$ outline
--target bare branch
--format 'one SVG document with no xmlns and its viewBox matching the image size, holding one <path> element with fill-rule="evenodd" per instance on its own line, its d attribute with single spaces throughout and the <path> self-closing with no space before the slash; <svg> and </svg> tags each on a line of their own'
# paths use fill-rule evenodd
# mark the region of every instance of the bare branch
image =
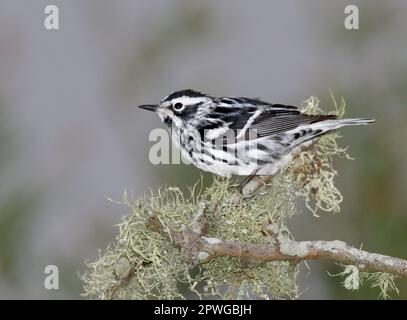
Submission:
<svg viewBox="0 0 407 320">
<path fill-rule="evenodd" d="M 279 261 L 283 260 L 297 262 L 308 260 L 326 259 L 346 265 L 355 265 L 360 271 L 385 272 L 400 276 L 407 276 L 407 260 L 369 252 L 355 248 L 340 240 L 328 241 L 294 241 L 275 230 L 271 224 L 265 228 L 273 239 L 272 243 L 260 244 L 237 243 L 233 241 L 204 237 L 207 227 L 204 215 L 206 206 L 203 202 L 198 204 L 198 209 L 193 219 L 191 228 L 186 227 L 179 231 L 170 230 L 161 224 L 154 213 L 149 212 L 146 226 L 152 230 L 161 234 L 182 250 L 194 263 L 207 262 L 221 256 L 236 257 L 251 263 L 261 264 L 271 261 Z"/>
<path fill-rule="evenodd" d="M 346 265 L 355 265 L 359 270 L 375 272 L 385 272 L 400 276 L 407 276 L 407 261 L 399 258 L 368 252 L 363 250 L 357 249 L 340 240 L 328 241 L 301 241 L 297 242 L 283 236 L 282 234 L 274 235 L 275 239 L 274 243 L 262 244 L 257 244 L 237 243 L 233 241 L 214 238 L 209 238 L 202 235 L 203 225 L 202 223 L 205 206 L 202 202 L 198 207 L 197 213 L 193 220 L 192 228 L 186 228 L 180 232 L 170 231 L 163 227 L 153 215 L 150 214 L 147 225 L 150 229 L 161 234 L 169 239 L 171 238 L 174 244 L 190 257 L 193 262 L 206 262 L 221 256 L 237 257 L 252 263 L 262 264 L 271 261 L 279 261 L 284 260 L 298 262 L 306 260 L 328 259 Z"/>
<path fill-rule="evenodd" d="M 297 242 L 278 235 L 278 244 L 248 244 L 236 243 L 232 241 L 226 241 L 214 238 L 201 237 L 201 250 L 209 254 L 204 261 L 208 261 L 220 256 L 238 257 L 253 263 L 264 263 L 270 261 L 280 260 L 295 261 L 326 259 L 347 265 L 355 265 L 360 270 L 375 272 L 385 272 L 400 276 L 407 276 L 407 260 L 369 252 L 357 249 L 348 245 L 342 241 L 303 241 Z"/>
<path fill-rule="evenodd" d="M 314 260 L 325 259 L 346 265 L 355 265 L 360 271 L 384 272 L 400 276 L 407 276 L 407 260 L 369 252 L 355 248 L 340 240 L 328 241 L 317 240 L 313 241 L 293 241 L 280 232 L 271 224 L 265 228 L 272 239 L 271 243 L 259 244 L 239 243 L 232 241 L 205 237 L 207 226 L 205 215 L 206 204 L 202 202 L 197 205 L 197 210 L 190 227 L 184 226 L 181 231 L 170 230 L 158 220 L 156 214 L 150 212 L 146 226 L 152 230 L 159 233 L 168 239 L 195 263 L 207 262 L 221 256 L 235 257 L 249 262 L 261 264 L 271 261 L 289 261 L 298 262 L 306 260 Z M 259 176 L 255 181 L 251 180 L 252 186 L 260 188 L 262 183 Z"/>
</svg>

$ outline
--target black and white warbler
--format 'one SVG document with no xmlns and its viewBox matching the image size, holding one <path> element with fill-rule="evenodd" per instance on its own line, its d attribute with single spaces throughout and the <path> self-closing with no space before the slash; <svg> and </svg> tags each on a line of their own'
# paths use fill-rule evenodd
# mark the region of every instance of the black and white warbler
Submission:
<svg viewBox="0 0 407 320">
<path fill-rule="evenodd" d="M 171 132 L 173 142 L 181 149 L 182 154 L 198 168 L 223 176 L 238 175 L 263 175 L 274 174 L 281 168 L 292 161 L 295 156 L 315 142 L 321 136 L 346 125 L 360 125 L 375 122 L 371 119 L 339 119 L 334 115 L 316 115 L 304 114 L 295 106 L 268 103 L 255 98 L 235 97 L 215 97 L 188 89 L 172 93 L 166 97 L 158 105 L 143 105 L 138 107 L 157 113 L 161 120 Z"/>
</svg>

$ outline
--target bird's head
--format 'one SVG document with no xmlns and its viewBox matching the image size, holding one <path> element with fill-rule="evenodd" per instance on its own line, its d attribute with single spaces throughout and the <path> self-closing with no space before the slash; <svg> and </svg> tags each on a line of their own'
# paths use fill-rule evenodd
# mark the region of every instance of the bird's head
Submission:
<svg viewBox="0 0 407 320">
<path fill-rule="evenodd" d="M 157 113 L 163 123 L 169 127 L 175 126 L 181 128 L 188 124 L 193 125 L 196 118 L 205 114 L 205 108 L 201 107 L 213 98 L 207 95 L 190 89 L 185 90 L 177 91 L 172 93 L 163 99 L 159 104 L 145 105 L 138 106 L 140 108 Z"/>
</svg>

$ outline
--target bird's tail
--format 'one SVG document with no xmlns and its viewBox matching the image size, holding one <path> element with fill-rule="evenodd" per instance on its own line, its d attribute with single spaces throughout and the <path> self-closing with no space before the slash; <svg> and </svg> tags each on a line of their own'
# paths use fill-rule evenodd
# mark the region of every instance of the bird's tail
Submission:
<svg viewBox="0 0 407 320">
<path fill-rule="evenodd" d="M 326 132 L 332 131 L 344 126 L 353 125 L 366 125 L 372 123 L 376 122 L 375 121 L 374 119 L 356 118 L 350 119 L 333 119 L 325 120 L 312 124 L 312 127 L 315 129 L 319 128 Z"/>
<path fill-rule="evenodd" d="M 295 139 L 294 145 L 299 145 L 303 143 L 308 141 L 313 140 L 338 129 L 344 126 L 353 125 L 365 125 L 376 122 L 374 119 L 357 118 L 349 119 L 339 119 L 333 116 L 329 116 L 321 120 L 308 125 L 309 126 L 301 127 L 297 128 L 298 133 L 293 135 L 293 139 Z M 299 139 L 297 138 L 299 135 Z"/>
<path fill-rule="evenodd" d="M 321 123 L 327 124 L 327 122 L 332 122 L 332 125 L 339 128 L 340 127 L 348 125 L 366 125 L 372 123 L 376 122 L 375 121 L 374 119 L 358 118 L 355 118 L 351 119 L 338 119 L 329 121 L 325 121 Z"/>
</svg>

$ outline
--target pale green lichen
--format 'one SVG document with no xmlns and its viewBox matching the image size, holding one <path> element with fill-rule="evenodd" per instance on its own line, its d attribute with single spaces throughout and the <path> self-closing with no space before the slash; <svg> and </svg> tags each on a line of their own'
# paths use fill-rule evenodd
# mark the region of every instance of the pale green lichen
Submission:
<svg viewBox="0 0 407 320">
<path fill-rule="evenodd" d="M 297 298 L 299 294 L 297 285 L 298 265 L 283 261 L 274 261 L 259 265 L 249 263 L 237 258 L 219 257 L 196 266 L 187 255 L 174 245 L 170 230 L 182 230 L 187 227 L 192 228 L 192 220 L 198 209 L 198 203 L 206 203 L 205 218 L 210 222 L 205 237 L 257 244 L 271 243 L 274 239 L 267 228 L 273 227 L 273 233 L 284 233 L 288 240 L 291 236 L 284 223 L 296 212 L 296 197 L 304 198 L 307 207 L 316 215 L 318 209 L 331 212 L 338 212 L 342 196 L 333 183 L 337 174 L 332 165 L 332 157 L 337 156 L 348 157 L 346 150 L 337 145 L 338 132 L 323 137 L 310 150 L 305 151 L 286 168 L 277 174 L 267 186 L 268 194 L 243 197 L 238 195 L 232 186 L 233 182 L 229 179 L 214 177 L 213 182 L 208 188 L 202 191 L 202 179 L 190 189 L 190 194 L 186 195 L 176 187 L 167 187 L 135 201 L 126 191 L 121 202 L 129 208 L 130 213 L 124 216 L 118 226 L 119 230 L 116 240 L 96 261 L 87 263 L 89 270 L 81 276 L 84 283 L 84 296 L 89 298 L 118 299 L 239 298 L 237 299 L 256 298 L 272 299 L 281 298 Z M 146 226 L 148 215 L 152 211 L 163 227 L 164 234 L 153 231 Z M 310 113 L 322 114 L 317 97 L 312 97 L 305 102 L 303 110 Z M 342 99 L 340 106 L 334 101 L 336 115 L 342 116 L 346 104 Z M 197 252 L 197 261 L 206 261 L 207 253 Z M 391 280 L 381 283 L 380 288 L 388 287 L 392 289 Z M 356 287 L 356 282 L 349 282 L 349 287 Z"/>
<path fill-rule="evenodd" d="M 198 260 L 199 262 L 204 261 L 209 257 L 209 254 L 207 252 L 203 251 L 199 252 L 198 256 Z"/>
<path fill-rule="evenodd" d="M 338 132 L 334 132 L 323 136 L 312 148 L 301 153 L 298 160 L 291 164 L 291 173 L 288 177 L 292 179 L 297 187 L 296 194 L 305 199 L 306 206 L 317 216 L 316 211 L 320 209 L 327 212 L 340 212 L 340 204 L 343 199 L 341 194 L 334 184 L 334 179 L 338 174 L 334 168 L 332 161 L 335 156 L 351 159 L 347 152 L 346 148 L 339 147 L 336 140 L 341 137 Z M 343 97 L 339 105 L 333 95 L 331 94 L 335 109 L 334 111 L 326 113 L 320 107 L 320 102 L 317 97 L 312 97 L 305 101 L 302 107 L 303 112 L 311 114 L 334 114 L 341 118 L 344 114 L 346 105 Z"/>
<path fill-rule="evenodd" d="M 285 237 L 280 234 L 278 237 L 278 239 L 280 246 L 279 248 L 281 253 L 285 255 L 295 257 L 293 256 L 300 257 L 305 257 L 309 252 L 309 251 L 305 243 L 297 243 Z"/>
<path fill-rule="evenodd" d="M 356 266 L 352 265 L 347 265 L 345 266 L 344 267 L 344 271 L 338 274 L 338 276 L 345 276 L 345 280 L 343 282 L 344 287 L 349 290 L 359 290 L 363 280 L 363 277 L 360 276 L 359 270 Z"/>
<path fill-rule="evenodd" d="M 337 274 L 329 274 L 332 276 L 344 276 L 343 286 L 349 290 L 359 290 L 362 285 L 366 282 L 369 282 L 372 288 L 379 288 L 380 292 L 379 297 L 383 299 L 389 299 L 392 292 L 399 294 L 399 290 L 396 286 L 395 281 L 398 277 L 395 275 L 383 272 L 374 272 L 360 271 L 358 267 L 353 265 L 345 265 L 343 271 Z"/>
<path fill-rule="evenodd" d="M 230 187 L 230 179 L 214 178 L 213 184 L 203 192 L 197 191 L 198 196 L 191 195 L 187 197 L 177 188 L 167 188 L 138 200 L 129 199 L 127 192 L 121 202 L 130 208 L 131 214 L 122 217 L 115 245 L 108 248 L 105 254 L 96 261 L 88 264 L 90 271 L 82 275 L 86 297 L 129 299 L 171 299 L 192 297 L 207 298 L 211 297 L 226 298 L 237 298 L 243 281 L 248 284 L 245 290 L 251 297 L 272 298 L 295 297 L 297 293 L 296 279 L 297 267 L 285 262 L 272 262 L 262 265 L 253 265 L 239 259 L 223 257 L 202 264 L 195 268 L 192 262 L 162 234 L 149 230 L 146 226 L 147 212 L 156 212 L 161 224 L 170 236 L 170 230 L 181 230 L 186 226 L 190 226 L 197 209 L 197 202 L 204 201 L 209 204 L 206 214 L 210 226 L 206 234 L 208 242 L 216 242 L 218 238 L 255 243 L 263 243 L 268 240 L 262 230 L 270 218 L 283 219 L 285 215 L 291 215 L 295 209 L 291 201 L 281 201 L 282 193 L 273 196 L 245 199 L 239 196 L 230 202 L 236 191 Z M 129 282 L 125 283 L 121 277 L 128 276 L 126 266 L 129 261 L 135 273 Z M 202 252 L 198 254 L 198 260 L 204 260 L 208 255 Z M 178 289 L 184 286 L 184 292 Z"/>
<path fill-rule="evenodd" d="M 390 298 L 390 293 L 393 292 L 397 294 L 398 295 L 400 290 L 396 287 L 395 282 L 395 278 L 396 280 L 397 276 L 387 273 L 380 272 L 376 272 L 376 273 L 367 274 L 366 276 L 372 283 L 371 287 L 373 288 L 378 287 L 380 291 L 379 297 L 386 299 Z"/>
</svg>

